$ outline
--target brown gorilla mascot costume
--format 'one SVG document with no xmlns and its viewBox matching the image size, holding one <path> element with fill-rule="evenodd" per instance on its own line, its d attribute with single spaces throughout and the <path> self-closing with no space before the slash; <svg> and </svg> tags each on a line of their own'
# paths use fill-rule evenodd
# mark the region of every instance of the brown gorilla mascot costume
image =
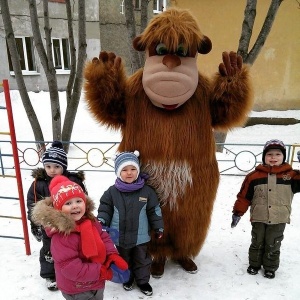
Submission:
<svg viewBox="0 0 300 300">
<path fill-rule="evenodd" d="M 252 106 L 252 96 L 248 71 L 243 65 L 242 58 L 233 52 L 223 52 L 223 61 L 219 66 L 219 71 L 211 81 L 197 71 L 197 55 L 210 53 L 212 45 L 210 39 L 202 34 L 193 16 L 186 10 L 171 8 L 153 18 L 142 34 L 134 39 L 133 45 L 136 50 L 146 52 L 145 66 L 127 78 L 121 59 L 113 53 L 101 52 L 99 57 L 87 62 L 85 70 L 85 96 L 90 111 L 100 123 L 114 129 L 121 129 L 122 139 L 119 147 L 120 151 L 140 150 L 141 166 L 142 171 L 150 175 L 148 182 L 157 192 L 160 200 L 165 227 L 163 239 L 152 239 L 149 249 L 153 257 L 151 272 L 153 277 L 159 277 L 163 275 L 166 258 L 176 261 L 187 271 L 191 273 L 197 272 L 197 266 L 192 260 L 199 252 L 205 240 L 210 223 L 213 206 L 219 182 L 219 173 L 215 153 L 215 144 L 213 130 L 226 130 L 243 124 Z"/>
</svg>

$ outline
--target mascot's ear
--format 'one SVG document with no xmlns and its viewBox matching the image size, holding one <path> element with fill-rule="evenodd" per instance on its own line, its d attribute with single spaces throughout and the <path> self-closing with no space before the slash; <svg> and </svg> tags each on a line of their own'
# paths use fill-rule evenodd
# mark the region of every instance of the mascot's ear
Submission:
<svg viewBox="0 0 300 300">
<path fill-rule="evenodd" d="M 201 40 L 201 44 L 198 47 L 198 52 L 201 54 L 207 54 L 211 51 L 212 47 L 212 43 L 210 39 L 206 36 L 204 36 L 202 42 Z"/>
<path fill-rule="evenodd" d="M 133 48 L 138 51 L 145 51 L 145 46 L 143 46 L 141 42 L 139 41 L 141 41 L 141 37 L 143 36 L 140 35 L 138 36 L 136 36 L 133 41 Z"/>
</svg>

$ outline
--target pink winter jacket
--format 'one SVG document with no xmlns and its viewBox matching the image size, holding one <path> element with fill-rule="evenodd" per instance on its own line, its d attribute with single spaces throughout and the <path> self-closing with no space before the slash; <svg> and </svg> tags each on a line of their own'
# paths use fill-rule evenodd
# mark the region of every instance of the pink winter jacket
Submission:
<svg viewBox="0 0 300 300">
<path fill-rule="evenodd" d="M 67 294 L 78 294 L 86 291 L 102 289 L 105 287 L 105 280 L 100 279 L 100 271 L 102 264 L 88 261 L 83 255 L 81 247 L 81 238 L 79 232 L 72 232 L 72 220 L 70 220 L 60 211 L 55 210 L 46 200 L 41 200 L 34 208 L 33 215 L 37 223 L 49 224 L 60 231 L 51 231 L 49 227 L 46 228 L 46 232 L 49 237 L 51 237 L 51 251 L 54 262 L 57 283 L 58 289 Z M 93 224 L 99 232 L 106 249 L 106 257 L 110 254 L 118 252 L 108 233 L 102 230 L 101 224 L 96 221 Z M 90 202 L 87 207 L 93 208 Z"/>
</svg>

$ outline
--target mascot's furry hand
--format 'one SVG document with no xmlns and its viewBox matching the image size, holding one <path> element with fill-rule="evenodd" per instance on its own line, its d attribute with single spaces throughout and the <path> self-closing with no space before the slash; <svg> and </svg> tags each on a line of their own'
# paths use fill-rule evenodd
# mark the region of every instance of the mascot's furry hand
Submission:
<svg viewBox="0 0 300 300">
<path fill-rule="evenodd" d="M 117 84 L 117 82 L 120 71 L 121 63 L 121 58 L 116 56 L 114 53 L 111 52 L 109 53 L 105 51 L 99 53 L 99 57 L 94 57 L 91 62 L 88 63 L 85 72 L 84 76 L 88 83 L 93 86 L 94 89 L 98 84 L 103 89 L 102 80 L 105 80 L 105 84 L 109 84 L 110 81 L 115 82 L 115 79 Z M 115 88 L 115 86 L 108 86 L 108 88 Z M 110 80 L 106 80 L 109 78 Z"/>
<path fill-rule="evenodd" d="M 108 124 L 115 129 L 120 129 L 120 126 L 125 124 L 126 110 L 124 102 L 125 100 L 125 93 L 127 89 L 127 78 L 124 66 L 120 57 L 118 57 L 113 53 L 104 51 L 92 60 L 86 63 L 84 74 L 85 81 L 84 88 L 86 95 L 86 99 L 89 99 L 88 104 L 90 110 L 94 116 L 104 124 Z"/>
<path fill-rule="evenodd" d="M 121 58 L 116 56 L 115 54 L 111 52 L 109 53 L 105 51 L 101 51 L 99 55 L 99 58 L 95 57 L 93 58 L 92 62 L 97 65 L 98 64 L 105 64 L 105 66 L 109 69 L 111 69 L 113 67 L 118 70 L 120 67 L 121 62 Z"/>
<path fill-rule="evenodd" d="M 219 71 L 222 76 L 226 76 L 230 77 L 240 73 L 241 70 L 243 65 L 243 60 L 241 56 L 236 53 L 232 51 L 230 53 L 226 52 L 223 52 L 222 57 L 223 61 L 224 62 L 219 65 Z"/>
</svg>

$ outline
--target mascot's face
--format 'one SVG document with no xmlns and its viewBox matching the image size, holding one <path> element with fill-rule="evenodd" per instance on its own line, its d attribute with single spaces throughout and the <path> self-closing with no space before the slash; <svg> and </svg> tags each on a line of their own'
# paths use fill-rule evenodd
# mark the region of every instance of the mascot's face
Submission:
<svg viewBox="0 0 300 300">
<path fill-rule="evenodd" d="M 169 110 L 173 110 L 179 107 L 189 100 L 195 92 L 198 85 L 199 77 L 197 66 L 197 53 L 204 54 L 211 52 L 212 44 L 209 38 L 201 33 L 196 20 L 188 11 L 173 9 L 169 9 L 158 15 L 152 19 L 141 35 L 136 37 L 133 41 L 133 46 L 136 51 L 146 51 L 146 58 L 143 73 L 142 83 L 144 91 L 152 103 L 157 107 Z"/>
<path fill-rule="evenodd" d="M 154 105 L 158 107 L 170 110 L 177 108 L 186 102 L 194 93 L 198 84 L 198 71 L 196 61 L 198 56 L 190 57 L 185 57 L 174 54 L 158 55 L 152 55 L 147 50 L 142 82 L 144 90 L 146 94 Z"/>
</svg>

